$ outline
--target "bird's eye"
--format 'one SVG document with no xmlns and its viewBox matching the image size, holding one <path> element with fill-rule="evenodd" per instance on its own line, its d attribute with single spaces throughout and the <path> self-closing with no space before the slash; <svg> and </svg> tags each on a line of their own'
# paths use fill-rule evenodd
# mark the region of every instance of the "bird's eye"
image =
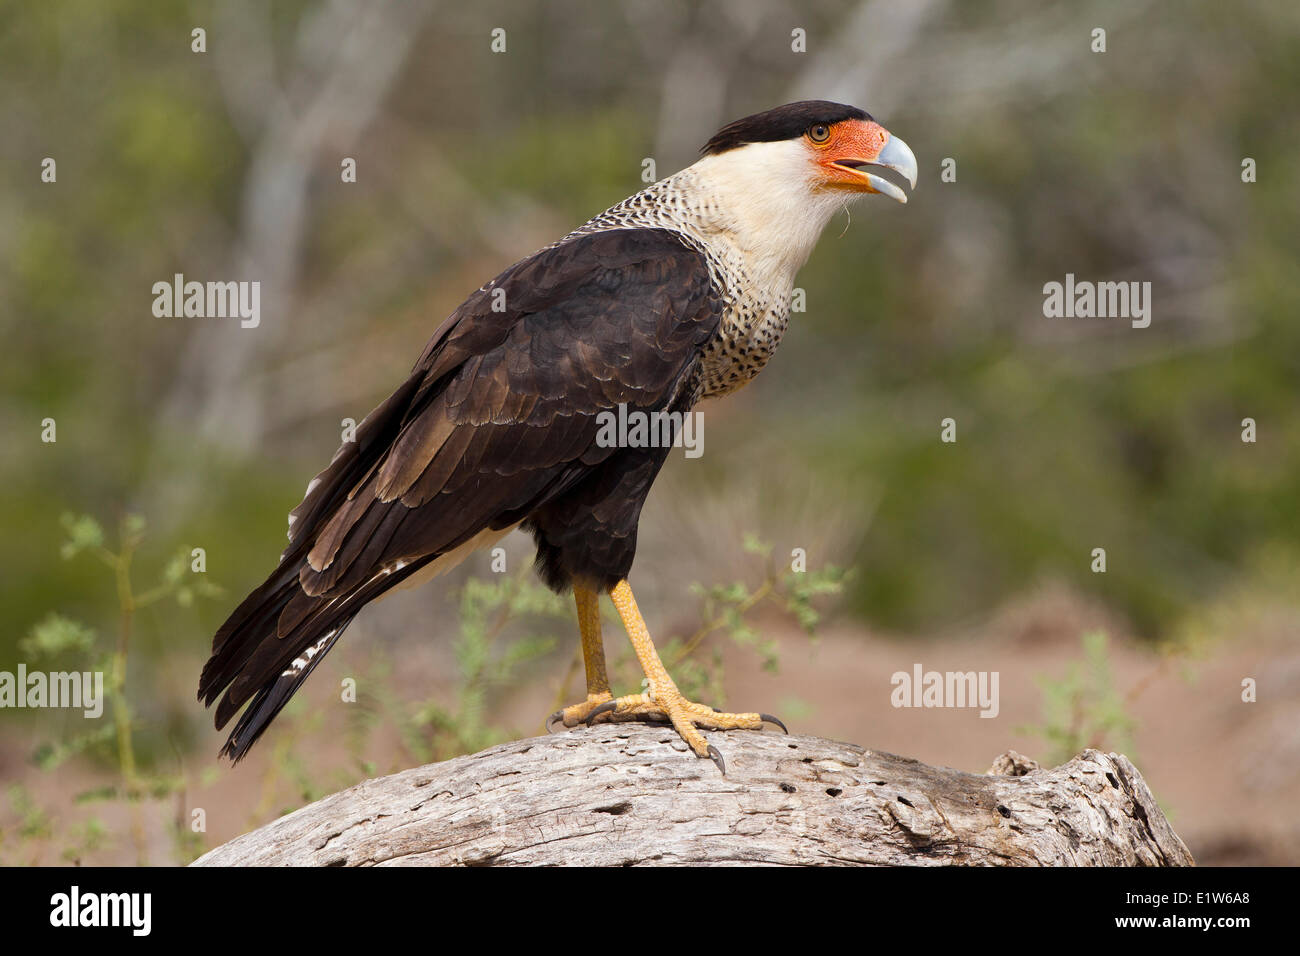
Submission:
<svg viewBox="0 0 1300 956">
<path fill-rule="evenodd" d="M 829 139 L 830 131 L 828 126 L 824 124 L 818 124 L 809 128 L 807 135 L 813 143 L 824 143 Z"/>
</svg>

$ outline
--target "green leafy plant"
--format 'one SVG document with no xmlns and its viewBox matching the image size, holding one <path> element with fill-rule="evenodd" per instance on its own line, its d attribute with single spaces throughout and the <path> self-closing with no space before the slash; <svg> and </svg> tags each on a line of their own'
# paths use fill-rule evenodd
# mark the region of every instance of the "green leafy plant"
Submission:
<svg viewBox="0 0 1300 956">
<path fill-rule="evenodd" d="M 1059 681 L 1044 677 L 1038 681 L 1043 694 L 1043 722 L 1039 727 L 1020 728 L 1024 732 L 1040 735 L 1051 746 L 1050 759 L 1054 765 L 1068 760 L 1085 748 L 1113 748 L 1134 757 L 1133 730 L 1137 723 L 1126 710 L 1132 699 L 1122 696 L 1115 687 L 1111 671 L 1106 632 L 1092 631 L 1082 635 L 1083 661 L 1069 664 L 1063 677 Z"/>
<path fill-rule="evenodd" d="M 52 771 L 73 757 L 111 748 L 116 765 L 115 781 L 81 792 L 74 798 L 77 803 L 119 799 L 130 804 L 131 828 L 137 863 L 147 863 L 146 835 L 140 809 L 142 801 L 163 799 L 185 789 L 182 774 L 143 773 L 137 760 L 133 708 L 127 693 L 128 665 L 137 612 L 169 598 L 182 607 L 190 607 L 197 597 L 219 597 L 221 589 L 207 580 L 205 575 L 191 573 L 191 548 L 182 547 L 166 562 L 158 583 L 139 591 L 132 578 L 133 562 L 145 538 L 145 518 L 128 513 L 119 523 L 117 550 L 109 548 L 102 525 L 91 515 L 66 513 L 59 519 L 66 535 L 59 552 L 66 561 L 85 554 L 94 557 L 112 572 L 117 600 L 118 631 L 112 649 L 101 647 L 92 627 L 54 611 L 41 620 L 20 643 L 20 650 L 33 661 L 72 661 L 89 671 L 108 674 L 106 693 L 111 713 L 111 724 L 37 745 L 31 759 L 41 770 Z M 93 818 L 83 823 L 63 857 L 79 860 L 83 854 L 99 849 L 108 839 L 102 823 Z"/>
</svg>

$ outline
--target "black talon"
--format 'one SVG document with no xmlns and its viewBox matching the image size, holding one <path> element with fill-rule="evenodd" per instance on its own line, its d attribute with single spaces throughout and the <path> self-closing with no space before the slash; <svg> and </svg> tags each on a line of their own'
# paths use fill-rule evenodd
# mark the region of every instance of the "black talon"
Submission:
<svg viewBox="0 0 1300 956">
<path fill-rule="evenodd" d="M 719 769 L 722 775 L 726 776 L 726 771 L 725 762 L 720 752 L 713 745 L 709 745 L 707 752 L 708 755 Z"/>
<path fill-rule="evenodd" d="M 613 701 L 608 701 L 591 710 L 585 722 L 588 727 L 592 726 L 595 719 L 599 716 L 604 713 L 612 712 L 617 710 L 617 703 Z"/>
<path fill-rule="evenodd" d="M 762 722 L 772 723 L 780 727 L 784 733 L 788 735 L 789 732 L 785 724 L 777 717 L 764 713 L 760 713 L 760 718 Z"/>
<path fill-rule="evenodd" d="M 545 729 L 548 736 L 553 734 L 552 726 L 555 721 L 563 717 L 563 709 L 556 711 L 548 717 L 545 723 Z"/>
</svg>

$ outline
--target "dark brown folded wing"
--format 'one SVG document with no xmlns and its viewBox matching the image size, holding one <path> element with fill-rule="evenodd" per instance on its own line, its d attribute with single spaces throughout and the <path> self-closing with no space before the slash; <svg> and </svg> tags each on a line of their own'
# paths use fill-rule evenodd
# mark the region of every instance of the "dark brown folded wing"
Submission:
<svg viewBox="0 0 1300 956">
<path fill-rule="evenodd" d="M 276 572 L 234 612 L 218 634 L 199 691 L 209 704 L 225 689 L 216 717 L 219 728 L 247 701 L 257 695 L 226 747 L 241 756 L 359 609 L 419 567 L 489 529 L 507 528 L 572 489 L 618 449 L 598 446 L 599 414 L 625 403 L 630 410 L 658 411 L 680 403 L 695 380 L 701 347 L 717 329 L 721 308 L 702 255 L 666 230 L 634 229 L 602 232 L 569 240 L 524 259 L 472 295 L 436 332 L 408 379 L 358 427 L 356 441 L 344 445 L 291 515 L 290 543 Z"/>
</svg>

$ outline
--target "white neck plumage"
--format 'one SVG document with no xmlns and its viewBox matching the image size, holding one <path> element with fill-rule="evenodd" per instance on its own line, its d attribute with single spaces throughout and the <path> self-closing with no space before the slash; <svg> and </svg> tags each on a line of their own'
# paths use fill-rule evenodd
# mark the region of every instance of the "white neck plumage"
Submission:
<svg viewBox="0 0 1300 956">
<path fill-rule="evenodd" d="M 696 230 L 708 241 L 722 240 L 734 245 L 757 275 L 769 281 L 793 282 L 795 273 L 805 264 L 825 226 L 856 194 L 812 187 L 815 170 L 803 145 L 795 140 L 751 144 L 716 155 L 706 156 L 665 182 L 681 190 L 687 214 Z"/>
</svg>

